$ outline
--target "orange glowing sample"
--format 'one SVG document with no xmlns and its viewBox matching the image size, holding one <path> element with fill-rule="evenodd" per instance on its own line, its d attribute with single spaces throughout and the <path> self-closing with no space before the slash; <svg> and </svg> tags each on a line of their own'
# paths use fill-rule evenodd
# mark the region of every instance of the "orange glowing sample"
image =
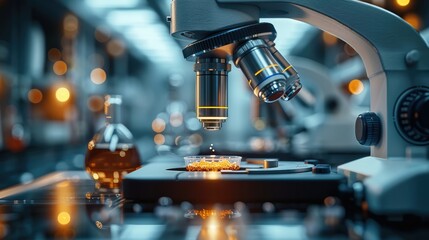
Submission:
<svg viewBox="0 0 429 240">
<path fill-rule="evenodd" d="M 237 163 L 228 161 L 227 159 L 222 159 L 224 160 L 216 161 L 208 161 L 202 160 L 198 162 L 191 163 L 185 167 L 189 171 L 210 171 L 231 170 L 238 170 L 240 167 Z"/>
<path fill-rule="evenodd" d="M 219 210 L 208 209 L 204 209 L 200 210 L 193 210 L 188 213 L 193 215 L 201 217 L 202 219 L 206 219 L 210 217 L 216 217 L 222 219 L 226 217 L 230 217 L 230 216 L 234 215 L 234 214 L 233 210 L 227 209 L 229 210 Z"/>
</svg>

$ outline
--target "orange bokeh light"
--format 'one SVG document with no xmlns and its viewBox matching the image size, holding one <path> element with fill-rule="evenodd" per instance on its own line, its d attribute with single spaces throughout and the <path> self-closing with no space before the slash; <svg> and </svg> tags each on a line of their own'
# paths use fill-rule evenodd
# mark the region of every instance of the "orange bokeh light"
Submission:
<svg viewBox="0 0 429 240">
<path fill-rule="evenodd" d="M 48 59 L 53 62 L 55 62 L 61 59 L 62 55 L 61 51 L 59 49 L 55 48 L 51 48 L 48 52 Z"/>
<path fill-rule="evenodd" d="M 61 212 L 60 212 L 57 217 L 57 221 L 62 225 L 66 225 L 70 223 L 71 219 L 71 217 L 69 213 L 65 211 Z"/>
<path fill-rule="evenodd" d="M 93 112 L 99 112 L 103 111 L 104 105 L 104 101 L 103 97 L 99 96 L 92 96 L 88 99 L 87 104 L 89 109 Z"/>
<path fill-rule="evenodd" d="M 61 87 L 57 89 L 55 93 L 56 99 L 60 102 L 67 102 L 69 100 L 70 96 L 70 92 L 67 88 L 63 87 Z"/>
<path fill-rule="evenodd" d="M 91 71 L 90 76 L 91 81 L 95 84 L 101 84 L 105 82 L 107 77 L 106 73 L 103 69 L 99 68 L 96 68 Z"/>
<path fill-rule="evenodd" d="M 417 14 L 413 13 L 408 13 L 402 18 L 417 30 L 420 30 L 422 26 L 422 21 L 420 17 Z"/>
<path fill-rule="evenodd" d="M 404 7 L 408 6 L 410 4 L 410 0 L 396 0 L 396 2 L 399 6 Z"/>
<path fill-rule="evenodd" d="M 60 61 L 56 61 L 53 66 L 53 70 L 55 74 L 60 76 L 65 74 L 66 73 L 68 68 L 67 69 L 67 65 L 64 61 L 58 60 Z"/>
<path fill-rule="evenodd" d="M 159 118 L 155 118 L 157 119 L 153 120 L 152 124 L 152 128 L 154 132 L 159 133 L 163 132 L 164 131 L 166 126 L 166 122 L 163 119 Z"/>
<path fill-rule="evenodd" d="M 160 134 L 156 134 L 154 137 L 154 141 L 157 145 L 161 145 L 165 143 L 165 139 L 164 135 Z"/>
<path fill-rule="evenodd" d="M 322 38 L 324 42 L 327 46 L 332 46 L 336 44 L 338 40 L 337 37 L 334 36 L 326 32 L 323 32 L 322 37 Z"/>
<path fill-rule="evenodd" d="M 31 103 L 36 104 L 41 102 L 43 98 L 43 93 L 38 89 L 31 89 L 28 93 L 27 95 L 28 99 Z"/>
<path fill-rule="evenodd" d="M 348 90 L 351 94 L 356 95 L 357 95 L 363 92 L 364 88 L 364 86 L 361 80 L 357 79 L 352 79 L 348 84 Z"/>
</svg>

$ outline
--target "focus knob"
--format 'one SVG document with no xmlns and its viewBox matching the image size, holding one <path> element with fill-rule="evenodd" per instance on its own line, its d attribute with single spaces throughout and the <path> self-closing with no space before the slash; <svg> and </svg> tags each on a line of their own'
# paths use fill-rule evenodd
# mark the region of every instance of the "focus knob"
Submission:
<svg viewBox="0 0 429 240">
<path fill-rule="evenodd" d="M 355 132 L 356 138 L 361 145 L 367 146 L 371 146 L 375 145 L 379 142 L 381 134 L 381 122 L 379 117 L 373 112 L 367 112 L 359 115 L 356 120 L 355 127 Z"/>
<path fill-rule="evenodd" d="M 395 112 L 395 123 L 398 130 L 402 137 L 409 142 L 418 145 L 425 145 L 429 144 L 429 88 L 423 87 L 417 87 L 408 90 L 402 94 L 398 101 L 396 105 Z"/>
</svg>

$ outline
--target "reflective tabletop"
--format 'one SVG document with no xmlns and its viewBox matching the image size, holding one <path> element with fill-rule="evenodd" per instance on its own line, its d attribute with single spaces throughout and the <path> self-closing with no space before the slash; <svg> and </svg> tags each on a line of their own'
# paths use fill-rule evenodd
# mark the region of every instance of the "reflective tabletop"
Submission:
<svg viewBox="0 0 429 240">
<path fill-rule="evenodd" d="M 414 221 L 404 224 L 404 219 L 379 220 L 364 213 L 344 207 L 338 199 L 333 197 L 326 198 L 321 205 L 290 205 L 269 202 L 254 204 L 241 201 L 232 204 L 194 205 L 187 201 L 177 203 L 166 197 L 161 198 L 155 203 L 144 203 L 123 199 L 121 192 L 101 192 L 95 188 L 93 182 L 84 171 L 64 171 L 48 174 L 30 183 L 11 187 L 0 191 L 0 238 L 19 239 L 162 239 L 330 239 L 383 239 L 387 238 L 404 239 L 420 239 L 429 237 L 428 221 Z"/>
</svg>

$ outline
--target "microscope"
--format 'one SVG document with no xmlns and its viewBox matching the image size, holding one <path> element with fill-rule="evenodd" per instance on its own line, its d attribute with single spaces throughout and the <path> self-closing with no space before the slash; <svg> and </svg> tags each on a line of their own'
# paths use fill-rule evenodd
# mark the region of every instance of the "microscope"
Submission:
<svg viewBox="0 0 429 240">
<path fill-rule="evenodd" d="M 360 1 L 344 0 L 274 0 L 270 1 L 254 0 L 173 0 L 171 7 L 171 34 L 174 38 L 194 41 L 183 48 L 183 56 L 190 61 L 195 61 L 194 68 L 196 75 L 196 106 L 197 116 L 206 130 L 219 130 L 228 116 L 227 93 L 227 75 L 231 68 L 230 62 L 242 70 L 254 94 L 264 102 L 286 101 L 294 97 L 299 92 L 301 85 L 298 74 L 292 66 L 275 48 L 276 31 L 270 23 L 259 23 L 259 18 L 290 18 L 308 23 L 332 34 L 351 45 L 362 58 L 370 84 L 371 99 L 370 112 L 360 114 L 357 118 L 355 126 L 356 137 L 361 145 L 371 146 L 371 155 L 351 162 L 338 167 L 338 172 L 346 177 L 350 186 L 361 189 L 370 211 L 380 214 L 410 213 L 420 215 L 429 215 L 429 193 L 425 187 L 429 182 L 429 48 L 419 34 L 409 25 L 397 16 L 383 9 Z"/>
</svg>

